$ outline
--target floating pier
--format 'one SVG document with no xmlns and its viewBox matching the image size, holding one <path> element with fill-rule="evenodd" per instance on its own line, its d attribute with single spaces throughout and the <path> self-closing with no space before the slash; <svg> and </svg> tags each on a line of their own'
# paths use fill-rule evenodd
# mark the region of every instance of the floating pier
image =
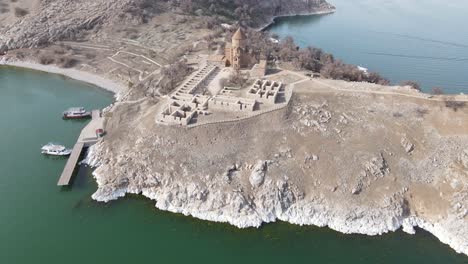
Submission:
<svg viewBox="0 0 468 264">
<path fill-rule="evenodd" d="M 59 186 L 68 186 L 71 181 L 72 176 L 77 163 L 79 158 L 84 147 L 84 143 L 80 142 L 77 142 L 74 146 L 71 154 L 66 164 L 57 184 Z"/>
<path fill-rule="evenodd" d="M 85 147 L 89 147 L 97 142 L 99 138 L 96 132 L 99 129 L 103 129 L 103 118 L 100 110 L 92 110 L 92 119 L 83 129 L 76 143 L 60 177 L 57 184 L 59 186 L 66 186 L 70 185 L 76 166 L 81 155 L 82 151 Z"/>
</svg>

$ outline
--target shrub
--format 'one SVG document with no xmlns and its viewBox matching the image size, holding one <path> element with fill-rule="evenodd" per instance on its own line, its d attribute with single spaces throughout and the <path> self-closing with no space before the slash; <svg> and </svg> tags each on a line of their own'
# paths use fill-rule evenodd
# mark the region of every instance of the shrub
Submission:
<svg viewBox="0 0 468 264">
<path fill-rule="evenodd" d="M 422 117 L 427 114 L 428 114 L 429 110 L 426 108 L 417 107 L 415 110 L 418 117 Z"/>
<path fill-rule="evenodd" d="M 444 94 L 444 90 L 440 87 L 433 87 L 431 91 L 432 94 L 436 95 L 440 95 Z"/>
<path fill-rule="evenodd" d="M 28 14 L 30 12 L 25 9 L 19 8 L 20 7 L 15 7 L 14 12 L 16 17 L 22 17 Z"/>
<path fill-rule="evenodd" d="M 64 47 L 58 46 L 60 47 L 54 48 L 53 52 L 56 54 L 61 55 L 65 54 L 67 51 Z"/>
<path fill-rule="evenodd" d="M 160 82 L 161 93 L 166 94 L 170 93 L 177 85 L 179 83 L 189 74 L 190 70 L 185 60 L 180 60 L 176 62 L 165 67 L 161 69 L 162 79 L 161 84 Z"/>
<path fill-rule="evenodd" d="M 90 53 L 86 53 L 85 56 L 87 59 L 92 59 L 96 58 L 96 54 Z"/>
<path fill-rule="evenodd" d="M 230 85 L 243 88 L 247 84 L 248 78 L 248 77 L 239 70 L 235 70 L 229 77 L 229 78 L 227 81 L 227 85 L 232 86 Z"/>
<path fill-rule="evenodd" d="M 74 58 L 66 57 L 62 57 L 58 59 L 58 65 L 64 68 L 70 68 L 76 65 L 78 62 L 79 61 Z"/>
<path fill-rule="evenodd" d="M 50 54 L 44 54 L 39 56 L 39 63 L 44 65 L 48 65 L 53 63 L 55 61 Z"/>
<path fill-rule="evenodd" d="M 275 58 L 285 62 L 290 62 L 296 68 L 300 70 L 307 70 L 320 73 L 325 78 L 359 82 L 367 82 L 385 85 L 390 84 L 389 80 L 374 72 L 369 73 L 361 70 L 356 65 L 347 64 L 335 59 L 333 55 L 325 52 L 318 48 L 313 47 L 299 48 L 291 37 L 287 37 L 278 44 L 273 43 L 270 39 L 271 35 L 263 33 L 258 33 L 254 31 L 247 31 L 250 40 L 252 38 L 256 40 L 248 43 L 253 50 L 268 58 Z"/>
<path fill-rule="evenodd" d="M 464 108 L 466 106 L 466 102 L 460 101 L 446 101 L 445 104 L 445 106 L 454 110 L 455 111 L 456 111 L 461 108 Z"/>
<path fill-rule="evenodd" d="M 402 86 L 409 86 L 414 89 L 418 91 L 421 91 L 421 87 L 420 87 L 419 83 L 415 82 L 416 81 L 412 81 L 408 80 L 410 81 L 404 81 L 399 84 Z"/>
<path fill-rule="evenodd" d="M 15 55 L 17 59 L 24 59 L 25 57 L 25 53 L 21 51 L 18 51 Z"/>
</svg>

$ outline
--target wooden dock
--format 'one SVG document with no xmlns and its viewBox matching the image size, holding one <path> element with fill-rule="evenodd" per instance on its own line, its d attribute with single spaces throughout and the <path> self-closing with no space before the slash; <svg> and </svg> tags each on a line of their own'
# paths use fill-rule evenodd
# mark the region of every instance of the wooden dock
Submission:
<svg viewBox="0 0 468 264">
<path fill-rule="evenodd" d="M 77 142 L 73 148 L 72 152 L 69 158 L 61 175 L 57 184 L 59 186 L 68 186 L 71 181 L 72 176 L 77 163 L 82 151 L 84 147 L 84 143 L 82 142 Z"/>
<path fill-rule="evenodd" d="M 92 119 L 83 129 L 76 143 L 73 148 L 72 152 L 57 183 L 58 186 L 66 186 L 70 185 L 74 171 L 82 152 L 83 148 L 90 146 L 96 143 L 99 139 L 96 133 L 96 129 L 103 129 L 103 119 L 100 110 L 92 110 Z"/>
</svg>

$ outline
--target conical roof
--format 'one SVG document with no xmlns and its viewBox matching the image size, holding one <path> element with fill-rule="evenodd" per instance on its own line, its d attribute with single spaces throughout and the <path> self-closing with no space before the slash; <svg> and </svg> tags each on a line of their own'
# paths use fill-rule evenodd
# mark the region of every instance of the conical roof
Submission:
<svg viewBox="0 0 468 264">
<path fill-rule="evenodd" d="M 245 40 L 246 38 L 246 36 L 242 28 L 240 26 L 239 28 L 234 34 L 232 38 L 234 40 Z"/>
</svg>

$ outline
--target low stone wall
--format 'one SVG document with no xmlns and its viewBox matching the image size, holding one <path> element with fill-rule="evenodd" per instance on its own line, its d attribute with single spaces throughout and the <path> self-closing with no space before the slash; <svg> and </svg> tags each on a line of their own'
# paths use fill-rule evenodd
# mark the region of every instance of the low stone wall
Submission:
<svg viewBox="0 0 468 264">
<path fill-rule="evenodd" d="M 271 108 L 255 112 L 252 112 L 252 114 L 248 116 L 242 118 L 224 119 L 215 121 L 205 122 L 201 122 L 187 126 L 189 129 L 201 126 L 219 124 L 227 123 L 236 122 L 248 119 L 262 115 L 270 113 L 281 110 L 289 106 L 293 93 L 293 89 L 286 89 L 285 94 L 286 99 L 287 103 L 279 104 Z"/>
</svg>

